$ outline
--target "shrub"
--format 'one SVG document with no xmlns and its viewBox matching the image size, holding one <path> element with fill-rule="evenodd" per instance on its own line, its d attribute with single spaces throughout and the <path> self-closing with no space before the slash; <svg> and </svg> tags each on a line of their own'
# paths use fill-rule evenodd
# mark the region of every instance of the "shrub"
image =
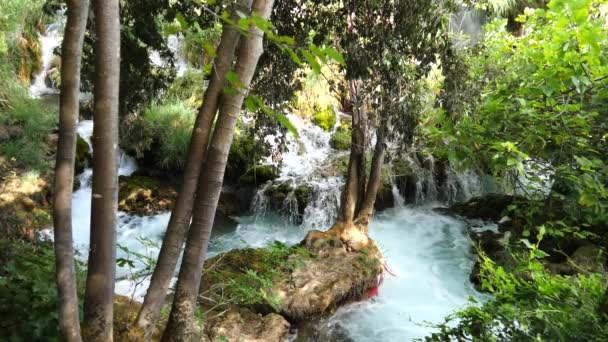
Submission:
<svg viewBox="0 0 608 342">
<path fill-rule="evenodd" d="M 178 171 L 183 168 L 186 160 L 191 135 L 197 112 L 183 102 L 173 100 L 173 101 L 163 104 L 152 103 L 140 116 L 130 116 L 124 120 L 121 128 L 122 134 L 121 146 L 129 153 L 133 153 L 136 157 L 150 161 L 159 167 L 167 170 Z"/>
<path fill-rule="evenodd" d="M 529 253 L 521 259 L 518 267 L 512 272 L 508 272 L 483 255 L 481 269 L 482 289 L 489 292 L 494 296 L 482 305 L 473 300 L 472 305 L 449 316 L 444 323 L 437 326 L 440 331 L 425 338 L 426 341 L 603 341 L 608 334 L 606 303 L 607 297 L 605 278 L 602 274 L 593 274 L 570 276 L 553 275 L 544 268 L 542 259 L 549 255 L 537 248 L 545 231 L 541 226 L 537 244 L 532 244 L 524 240 Z"/>
<path fill-rule="evenodd" d="M 18 241 L 0 240 L 0 336 L 12 341 L 59 341 L 57 310 L 58 305 L 55 281 L 55 262 L 53 249 L 51 244 L 43 243 L 36 245 Z M 77 267 L 77 276 L 80 284 L 83 284 L 84 273 Z"/>
</svg>

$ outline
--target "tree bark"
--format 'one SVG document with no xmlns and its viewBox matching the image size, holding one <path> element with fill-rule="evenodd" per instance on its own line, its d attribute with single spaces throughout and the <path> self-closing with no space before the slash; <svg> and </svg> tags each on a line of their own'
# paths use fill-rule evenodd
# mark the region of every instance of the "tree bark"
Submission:
<svg viewBox="0 0 608 342">
<path fill-rule="evenodd" d="M 188 157 L 178 198 L 170 219 L 160 252 L 157 265 L 152 276 L 150 286 L 147 292 L 136 322 L 137 327 L 143 329 L 146 341 L 150 338 L 154 325 L 158 320 L 161 308 L 165 300 L 166 293 L 174 273 L 192 215 L 192 209 L 200 172 L 207 150 L 210 134 L 217 110 L 219 99 L 225 84 L 225 76 L 232 66 L 235 50 L 238 43 L 240 34 L 237 29 L 225 24 L 210 82 L 205 92 L 203 104 L 200 109 L 195 123 L 190 143 Z M 245 13 L 249 13 L 252 0 L 240 0 L 237 8 L 233 11 L 232 20 L 238 23 L 239 17 L 236 10 Z"/>
<path fill-rule="evenodd" d="M 54 241 L 56 265 L 56 278 L 59 301 L 59 327 L 63 340 L 70 342 L 81 341 L 78 299 L 75 273 L 72 228 L 72 197 L 76 143 L 76 127 L 79 111 L 80 80 L 81 58 L 89 5 L 88 0 L 68 0 L 67 5 L 67 20 L 62 48 L 61 85 L 60 104 L 59 133 L 56 157 L 53 204 Z"/>
<path fill-rule="evenodd" d="M 386 141 L 386 132 L 383 126 L 378 131 L 376 144 L 372 161 L 370 176 L 367 186 L 361 209 L 357 215 L 356 223 L 363 226 L 367 226 L 371 220 L 377 195 L 378 190 L 382 182 L 381 175 L 384 162 L 386 147 L 385 145 Z"/>
<path fill-rule="evenodd" d="M 96 60 L 95 69 L 96 73 L 94 95 L 93 168 L 90 246 L 84 308 L 84 336 L 86 341 L 113 341 L 113 304 L 115 277 L 117 208 L 118 188 L 118 112 L 119 98 L 120 44 L 119 0 L 94 1 L 95 28 L 97 39 L 95 43 Z"/>
<path fill-rule="evenodd" d="M 349 223 L 353 221 L 357 212 L 359 211 L 361 205 L 366 182 L 365 157 L 365 131 L 364 110 L 359 97 L 357 80 L 349 80 L 349 95 L 351 104 L 353 109 L 352 118 L 351 134 L 352 138 L 347 178 L 346 183 L 341 196 L 341 203 L 338 221 L 344 223 Z"/>
<path fill-rule="evenodd" d="M 246 39 L 241 40 L 235 71 L 243 87 L 237 90 L 236 94 L 223 94 L 220 106 L 220 112 L 206 160 L 200 174 L 195 207 L 174 297 L 174 301 L 168 323 L 163 335 L 162 341 L 189 341 L 194 331 L 193 318 L 195 312 L 203 267 L 215 214 L 220 194 L 229 152 L 231 146 L 238 117 L 248 88 L 254 75 L 258 60 L 263 51 L 263 33 L 257 26 L 252 26 Z M 272 11 L 274 0 L 254 0 L 252 12 L 264 19 L 268 19 Z"/>
</svg>

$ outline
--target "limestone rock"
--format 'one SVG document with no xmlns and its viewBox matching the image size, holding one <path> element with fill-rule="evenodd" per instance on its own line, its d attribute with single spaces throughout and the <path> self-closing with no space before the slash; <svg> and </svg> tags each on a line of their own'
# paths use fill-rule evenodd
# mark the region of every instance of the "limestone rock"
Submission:
<svg viewBox="0 0 608 342">
<path fill-rule="evenodd" d="M 214 322 L 210 322 L 210 326 L 206 328 L 209 336 L 212 341 L 228 341 L 251 342 L 274 342 L 287 341 L 290 325 L 284 318 L 277 314 L 273 313 L 265 315 L 258 314 L 246 308 L 232 308 Z"/>
</svg>

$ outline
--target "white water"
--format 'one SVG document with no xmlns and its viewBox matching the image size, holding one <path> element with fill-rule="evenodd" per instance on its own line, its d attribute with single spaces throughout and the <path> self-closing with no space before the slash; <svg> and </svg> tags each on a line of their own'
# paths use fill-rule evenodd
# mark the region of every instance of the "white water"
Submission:
<svg viewBox="0 0 608 342">
<path fill-rule="evenodd" d="M 46 94 L 51 94 L 58 93 L 58 89 L 46 85 L 46 78 L 51 68 L 53 60 L 55 59 L 54 50 L 61 45 L 63 38 L 63 30 L 65 22 L 65 16 L 60 13 L 57 16 L 57 22 L 51 24 L 46 27 L 45 32 L 38 36 L 41 46 L 42 67 L 39 73 L 35 77 L 29 89 L 31 97 L 39 97 Z"/>
</svg>

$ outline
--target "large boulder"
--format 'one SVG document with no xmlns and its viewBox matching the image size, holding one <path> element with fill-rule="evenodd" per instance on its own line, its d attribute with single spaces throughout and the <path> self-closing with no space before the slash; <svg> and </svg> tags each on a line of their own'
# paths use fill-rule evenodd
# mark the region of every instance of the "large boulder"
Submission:
<svg viewBox="0 0 608 342">
<path fill-rule="evenodd" d="M 88 163 L 90 163 L 92 159 L 92 156 L 89 144 L 79 135 L 77 135 L 76 145 L 75 164 L 75 174 L 79 174 L 83 172 Z"/>
<path fill-rule="evenodd" d="M 338 307 L 349 301 L 361 299 L 368 290 L 378 285 L 383 271 L 383 262 L 378 249 L 373 243 L 365 250 L 355 251 L 339 242 L 294 246 L 289 247 L 277 242 L 264 249 L 249 249 L 234 250 L 220 254 L 206 261 L 201 290 L 201 307 L 212 307 L 224 302 L 229 308 L 238 307 L 247 307 L 260 314 L 277 313 L 291 322 L 305 321 L 332 313 Z"/>
</svg>

